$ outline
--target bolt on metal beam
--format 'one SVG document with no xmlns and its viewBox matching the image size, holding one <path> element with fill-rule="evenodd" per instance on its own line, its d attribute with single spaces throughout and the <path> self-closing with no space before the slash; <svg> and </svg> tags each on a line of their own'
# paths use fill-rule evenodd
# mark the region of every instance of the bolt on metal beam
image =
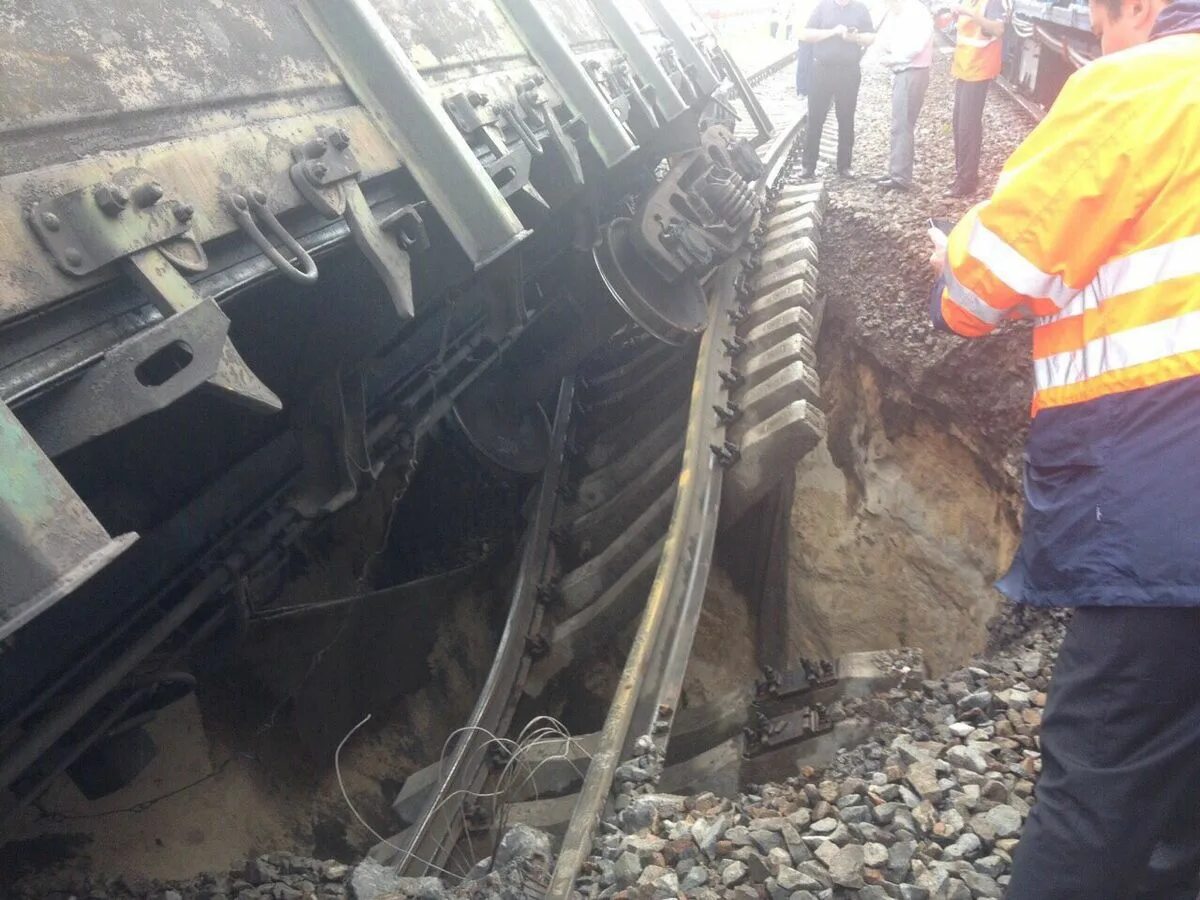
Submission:
<svg viewBox="0 0 1200 900">
<path fill-rule="evenodd" d="M 628 57 L 632 70 L 645 84 L 653 89 L 655 102 L 665 121 L 673 120 L 686 110 L 687 106 L 670 78 L 662 68 L 632 22 L 613 0 L 592 0 L 592 5 L 602 23 L 609 32 L 618 48 Z"/>
<path fill-rule="evenodd" d="M 301 12 L 358 100 L 398 152 L 402 160 L 477 269 L 505 253 L 528 234 L 445 111 L 426 88 L 423 78 L 369 0 L 300 0 Z"/>
<path fill-rule="evenodd" d="M 668 7 L 664 0 L 642 0 L 643 4 L 663 33 L 671 42 L 684 66 L 690 66 L 694 74 L 696 87 L 701 95 L 709 96 L 721 82 L 704 54 L 690 37 L 680 21 Z"/>
<path fill-rule="evenodd" d="M 588 75 L 566 41 L 541 10 L 537 0 L 499 0 L 499 6 L 533 57 L 546 72 L 567 104 L 587 122 L 589 139 L 606 166 L 610 168 L 628 156 L 637 146 L 630 134 L 614 113 L 608 102 Z"/>
</svg>

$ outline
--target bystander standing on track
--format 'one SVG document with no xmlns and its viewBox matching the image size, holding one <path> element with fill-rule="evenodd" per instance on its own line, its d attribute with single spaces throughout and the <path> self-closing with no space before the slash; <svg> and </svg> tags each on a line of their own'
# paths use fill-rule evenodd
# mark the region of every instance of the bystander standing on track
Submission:
<svg viewBox="0 0 1200 900">
<path fill-rule="evenodd" d="M 956 169 L 956 178 L 946 195 L 954 197 L 966 197 L 976 193 L 983 132 L 983 112 L 989 87 L 1001 71 L 1005 8 L 1003 0 L 967 0 L 962 4 L 953 4 L 949 9 L 958 16 L 957 33 L 952 74 L 955 79 L 955 94 L 953 123 Z"/>
<path fill-rule="evenodd" d="M 885 16 L 876 34 L 863 36 L 866 43 L 875 45 L 879 52 L 879 61 L 891 71 L 893 76 L 890 156 L 888 172 L 875 180 L 882 190 L 911 190 L 913 186 L 914 140 L 915 127 L 928 88 L 933 54 L 933 19 L 929 11 L 916 0 L 888 0 Z"/>
<path fill-rule="evenodd" d="M 802 164 L 804 177 L 813 178 L 819 153 L 820 136 L 831 105 L 835 108 L 838 126 L 837 172 L 844 177 L 851 177 L 851 166 L 854 137 L 854 119 L 861 78 L 861 56 L 874 31 L 873 21 L 867 7 L 858 0 L 820 0 L 800 34 L 800 40 L 813 44 L 813 68 L 809 95 L 808 118 Z"/>
<path fill-rule="evenodd" d="M 1091 0 L 1091 20 L 1106 55 L 1073 74 L 1044 120 L 1007 162 L 994 195 L 968 212 L 933 261 L 945 270 L 932 307 L 935 321 L 964 336 L 984 336 L 1009 317 L 1033 317 L 1034 415 L 1027 441 L 1022 545 L 1000 587 L 1018 603 L 1077 607 L 1058 657 L 1041 734 L 1043 763 L 1036 800 L 1015 856 L 1009 900 L 1195 900 L 1200 886 L 1200 485 L 1196 477 L 1200 431 L 1200 24 L 1200 0 Z"/>
</svg>

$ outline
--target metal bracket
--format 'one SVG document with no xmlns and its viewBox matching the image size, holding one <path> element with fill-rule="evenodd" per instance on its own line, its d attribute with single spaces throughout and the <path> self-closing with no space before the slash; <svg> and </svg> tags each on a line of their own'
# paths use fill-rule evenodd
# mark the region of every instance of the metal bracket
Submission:
<svg viewBox="0 0 1200 900">
<path fill-rule="evenodd" d="M 643 143 L 652 138 L 658 127 L 658 117 L 651 102 L 630 72 L 628 60 L 618 59 L 613 64 L 607 76 L 607 81 L 615 95 L 621 97 L 625 107 L 630 127 L 639 141 Z"/>
<path fill-rule="evenodd" d="M 60 269 L 72 276 L 84 276 L 140 250 L 157 246 L 177 265 L 189 271 L 202 271 L 208 267 L 202 246 L 189 233 L 195 212 L 192 206 L 178 199 L 164 199 L 164 187 L 147 170 L 131 168 L 119 173 L 110 180 L 37 201 L 28 210 L 29 223 Z"/>
<path fill-rule="evenodd" d="M 443 99 L 443 107 L 468 143 L 478 155 L 478 147 L 495 158 L 483 167 L 501 194 L 510 204 L 525 198 L 524 208 L 516 208 L 517 212 L 537 217 L 548 212 L 550 205 L 529 180 L 533 158 L 543 153 L 541 143 L 523 120 L 520 110 L 511 101 L 493 100 L 483 93 L 472 90 L 450 94 Z M 504 135 L 505 126 L 518 138 L 520 144 L 509 148 Z"/>
<path fill-rule="evenodd" d="M 401 321 L 411 319 L 415 314 L 409 250 L 423 250 L 429 245 L 423 221 L 413 206 L 405 209 L 398 239 L 384 231 L 376 219 L 358 182 L 360 168 L 350 149 L 350 135 L 342 129 L 330 129 L 320 136 L 292 149 L 294 162 L 290 169 L 291 180 L 305 199 L 327 218 L 345 217 L 353 239 L 383 281 L 394 309 Z"/>
<path fill-rule="evenodd" d="M 289 279 L 300 284 L 310 284 L 316 281 L 318 274 L 317 266 L 308 253 L 290 233 L 280 223 L 268 205 L 269 197 L 264 191 L 254 188 L 242 188 L 225 192 L 224 200 L 234 221 L 269 260 Z M 296 258 L 297 263 L 291 262 L 281 254 L 259 227 L 257 219 L 261 219 L 270 233 Z"/>
<path fill-rule="evenodd" d="M 361 373 L 346 375 L 336 372 L 316 385 L 304 402 L 295 407 L 295 426 L 299 435 L 303 464 L 301 483 L 290 503 L 302 517 L 311 518 L 330 513 L 346 505 L 375 480 L 382 468 L 381 464 L 372 461 L 366 434 L 366 412 L 365 389 Z"/>
<path fill-rule="evenodd" d="M 279 400 L 247 367 L 226 337 L 228 322 L 212 301 L 204 301 L 178 270 L 201 272 L 209 265 L 204 249 L 189 231 L 195 215 L 193 207 L 177 199 L 164 199 L 164 187 L 146 169 L 128 168 L 107 181 L 36 202 L 29 210 L 29 223 L 61 269 L 79 277 L 117 261 L 168 320 L 107 351 L 59 394 L 49 396 L 30 414 L 46 419 L 45 447 L 50 454 L 61 452 L 167 405 L 205 381 L 237 401 L 260 411 L 273 412 L 282 408 Z M 174 317 L 206 303 L 208 307 L 181 321 L 173 321 Z"/>
<path fill-rule="evenodd" d="M 539 89 L 542 80 L 540 74 L 527 80 L 517 87 L 519 104 L 529 116 L 546 128 L 548 135 L 546 142 L 551 146 L 553 153 L 540 155 L 555 159 L 561 168 L 556 180 L 566 183 L 567 194 L 584 185 L 585 181 L 582 162 L 574 139 L 568 136 L 557 115 Z M 541 173 L 548 173 L 547 169 L 543 166 Z M 547 185 L 547 190 L 551 190 L 551 186 Z M 540 140 L 539 145 L 545 147 Z"/>
<path fill-rule="evenodd" d="M 771 666 L 763 666 L 763 679 L 755 682 L 755 693 L 757 701 L 783 701 L 835 684 L 837 680 L 836 671 L 832 663 L 824 660 L 811 661 L 807 659 L 803 659 L 799 668 L 787 670 L 782 672 Z"/>
<path fill-rule="evenodd" d="M 230 322 L 210 298 L 133 335 L 104 354 L 103 358 L 61 389 L 51 402 L 31 405 L 25 421 L 47 454 L 56 456 L 123 425 L 168 406 L 212 378 L 219 368 Z"/>
<path fill-rule="evenodd" d="M 151 298 L 157 308 L 165 315 L 181 313 L 205 301 L 156 247 L 134 253 L 124 261 L 125 270 Z M 232 401 L 261 413 L 275 413 L 283 407 L 281 401 L 248 367 L 230 340 L 226 338 L 216 370 L 207 381 L 208 387 L 219 392 Z"/>
<path fill-rule="evenodd" d="M 665 45 L 658 51 L 657 58 L 661 67 L 675 86 L 684 102 L 690 106 L 698 99 L 699 93 L 695 85 L 680 64 L 673 46 Z"/>
<path fill-rule="evenodd" d="M 749 757 L 808 739 L 832 729 L 832 723 L 829 719 L 825 707 L 821 704 L 814 704 L 769 720 L 760 715 L 754 726 L 749 727 L 746 732 L 746 745 L 744 754 Z"/>
</svg>

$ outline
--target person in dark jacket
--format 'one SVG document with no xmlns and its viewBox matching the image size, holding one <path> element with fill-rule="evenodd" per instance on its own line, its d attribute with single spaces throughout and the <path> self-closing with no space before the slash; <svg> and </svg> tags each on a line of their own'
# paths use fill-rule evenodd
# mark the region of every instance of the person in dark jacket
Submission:
<svg viewBox="0 0 1200 900">
<path fill-rule="evenodd" d="M 844 177 L 851 177 L 851 164 L 854 139 L 854 120 L 861 77 L 860 61 L 874 26 L 867 7 L 858 0 L 820 0 L 799 36 L 801 40 L 813 45 L 813 65 L 809 96 L 808 117 L 802 163 L 804 177 L 813 179 L 819 154 L 821 133 L 831 105 L 835 107 L 838 125 L 837 172 Z"/>
<path fill-rule="evenodd" d="M 991 197 L 968 212 L 932 260 L 943 272 L 931 309 L 935 323 L 967 337 L 983 336 L 1009 318 L 1031 318 L 1035 393 L 1025 457 L 1025 502 L 1021 547 L 999 588 L 1019 604 L 1075 608 L 1055 665 L 1040 736 L 1041 766 L 1034 804 L 1015 854 L 1007 900 L 1195 900 L 1200 887 L 1200 393 L 1200 0 L 1090 0 L 1091 19 L 1105 55 L 1072 75 L 1042 122 L 1010 157 Z"/>
</svg>

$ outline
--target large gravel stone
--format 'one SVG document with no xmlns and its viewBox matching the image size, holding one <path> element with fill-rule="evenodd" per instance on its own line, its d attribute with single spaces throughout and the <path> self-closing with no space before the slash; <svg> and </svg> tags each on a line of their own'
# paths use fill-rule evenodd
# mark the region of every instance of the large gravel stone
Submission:
<svg viewBox="0 0 1200 900">
<path fill-rule="evenodd" d="M 855 889 L 863 887 L 864 852 L 862 846 L 853 844 L 840 848 L 829 867 L 831 879 L 835 885 L 848 888 Z"/>
<path fill-rule="evenodd" d="M 1022 826 L 1022 816 L 1013 806 L 999 805 L 986 812 L 984 817 L 991 826 L 997 838 L 1009 838 L 1018 836 Z"/>
</svg>

